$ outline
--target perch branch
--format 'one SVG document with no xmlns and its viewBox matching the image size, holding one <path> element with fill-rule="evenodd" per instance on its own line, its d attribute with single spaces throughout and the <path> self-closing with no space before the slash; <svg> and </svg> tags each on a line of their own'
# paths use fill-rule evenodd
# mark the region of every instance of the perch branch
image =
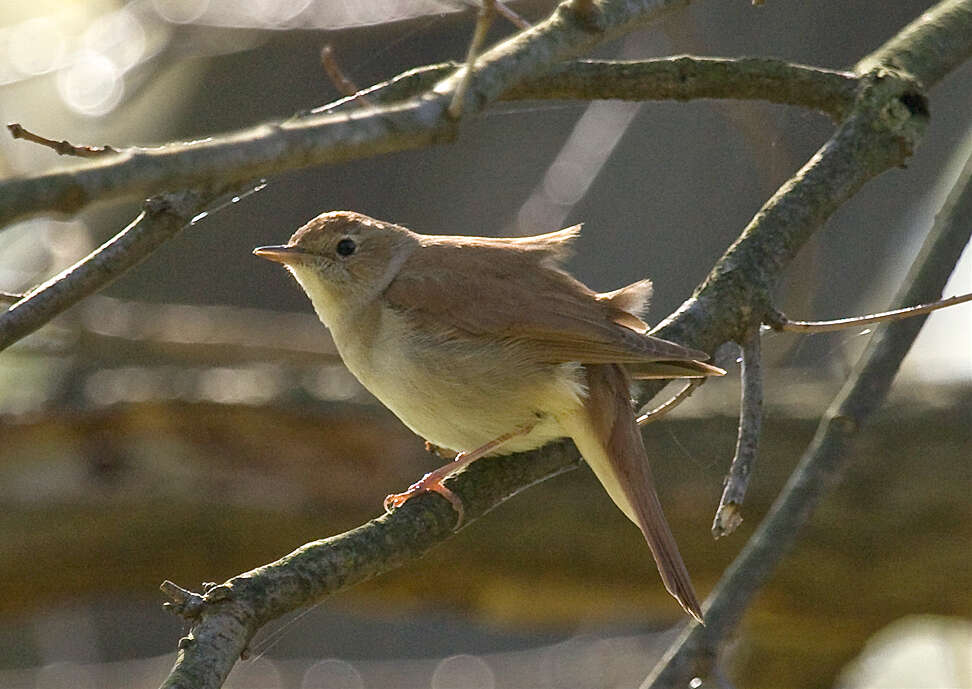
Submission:
<svg viewBox="0 0 972 689">
<path fill-rule="evenodd" d="M 758 443 L 762 419 L 763 387 L 762 360 L 759 329 L 756 328 L 743 346 L 741 371 L 742 385 L 740 408 L 740 417 L 736 447 L 711 529 L 714 539 L 733 533 L 742 521 L 741 508 L 747 491 L 752 469 L 758 453 Z"/>
<path fill-rule="evenodd" d="M 737 625 L 748 605 L 793 543 L 802 526 L 808 521 L 822 498 L 835 483 L 849 457 L 850 444 L 860 428 L 883 402 L 900 364 L 920 330 L 927 315 L 887 325 L 870 340 L 853 373 L 828 409 L 817 430 L 816 435 L 764 520 L 720 580 L 704 605 L 706 627 L 693 625 L 685 628 L 643 684 L 643 689 L 684 686 L 692 677 L 709 673 L 718 654 L 719 645 Z M 932 227 L 895 300 L 895 304 L 909 304 L 932 300 L 940 295 L 972 234 L 972 162 L 970 158 Z"/>
<path fill-rule="evenodd" d="M 305 545 L 281 559 L 235 577 L 202 595 L 203 605 L 186 605 L 196 600 L 195 595 L 168 582 L 164 586 L 177 614 L 183 614 L 194 623 L 191 632 L 180 641 L 176 664 L 162 688 L 209 689 L 219 687 L 257 629 L 271 619 L 366 580 L 415 559 L 453 534 L 457 516 L 449 502 L 437 494 L 429 493 L 417 495 L 402 506 L 349 532 Z M 579 465 L 579 455 L 570 443 L 557 442 L 531 453 L 490 458 L 474 464 L 447 480 L 448 488 L 461 496 L 465 509 L 464 526 L 526 487 Z"/>
</svg>

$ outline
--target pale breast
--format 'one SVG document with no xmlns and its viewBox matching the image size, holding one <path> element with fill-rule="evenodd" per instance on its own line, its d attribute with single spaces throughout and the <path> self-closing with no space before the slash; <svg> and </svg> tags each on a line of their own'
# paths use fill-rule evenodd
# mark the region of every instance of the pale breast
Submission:
<svg viewBox="0 0 972 689">
<path fill-rule="evenodd" d="M 498 453 L 528 450 L 565 435 L 557 419 L 578 410 L 584 395 L 580 364 L 548 364 L 536 362 L 522 344 L 439 333 L 420 333 L 411 328 L 405 313 L 384 307 L 374 317 L 331 325 L 333 337 L 348 368 L 362 384 L 416 433 L 437 446 L 457 450 L 472 450 L 519 427 L 535 423 L 533 430 L 506 443 Z M 365 330 L 357 325 L 365 321 L 373 325 Z"/>
</svg>

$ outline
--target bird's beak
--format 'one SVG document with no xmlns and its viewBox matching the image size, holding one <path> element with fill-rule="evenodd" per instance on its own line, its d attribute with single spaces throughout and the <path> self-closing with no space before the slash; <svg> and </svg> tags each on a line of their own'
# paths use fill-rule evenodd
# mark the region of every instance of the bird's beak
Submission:
<svg viewBox="0 0 972 689">
<path fill-rule="evenodd" d="M 253 250 L 253 254 L 259 257 L 286 265 L 296 263 L 301 256 L 305 255 L 307 252 L 298 247 L 286 245 L 279 245 L 277 246 L 268 246 L 258 247 Z"/>
</svg>

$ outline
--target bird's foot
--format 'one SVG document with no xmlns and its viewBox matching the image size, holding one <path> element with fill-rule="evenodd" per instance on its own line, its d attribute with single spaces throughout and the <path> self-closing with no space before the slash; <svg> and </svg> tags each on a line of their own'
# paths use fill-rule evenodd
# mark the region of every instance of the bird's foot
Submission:
<svg viewBox="0 0 972 689">
<path fill-rule="evenodd" d="M 452 463 L 426 474 L 418 481 L 412 484 L 405 492 L 386 496 L 383 504 L 386 512 L 390 512 L 394 509 L 400 507 L 411 498 L 423 492 L 436 492 L 450 502 L 457 515 L 456 530 L 462 525 L 464 520 L 464 509 L 461 499 L 452 491 L 444 485 L 443 481 L 459 467 Z M 458 462 L 463 456 L 463 452 L 455 458 Z"/>
</svg>

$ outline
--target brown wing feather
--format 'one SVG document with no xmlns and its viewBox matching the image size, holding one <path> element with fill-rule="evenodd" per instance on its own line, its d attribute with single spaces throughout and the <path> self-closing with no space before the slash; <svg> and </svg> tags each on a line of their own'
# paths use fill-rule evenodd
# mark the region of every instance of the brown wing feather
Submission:
<svg viewBox="0 0 972 689">
<path fill-rule="evenodd" d="M 411 255 L 384 294 L 391 305 L 407 310 L 428 328 L 522 341 L 534 346 L 543 359 L 552 363 L 575 361 L 583 363 L 633 363 L 650 361 L 707 359 L 707 354 L 640 333 L 643 322 L 617 306 L 617 301 L 627 306 L 646 291 L 643 286 L 628 293 L 608 293 L 604 299 L 555 265 L 576 232 L 572 232 L 556 238 L 554 249 L 545 250 L 543 236 L 519 239 L 466 238 L 460 243 L 451 238 L 422 237 L 423 247 Z"/>
</svg>

